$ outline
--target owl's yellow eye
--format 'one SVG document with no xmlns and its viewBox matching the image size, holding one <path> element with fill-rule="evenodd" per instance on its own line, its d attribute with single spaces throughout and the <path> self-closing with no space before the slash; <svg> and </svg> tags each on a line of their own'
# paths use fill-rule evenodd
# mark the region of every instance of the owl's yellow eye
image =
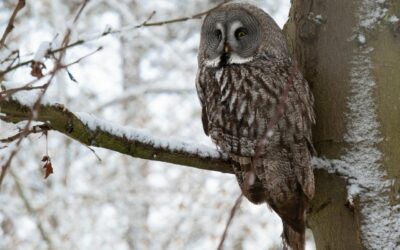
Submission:
<svg viewBox="0 0 400 250">
<path fill-rule="evenodd" d="M 246 35 L 246 33 L 242 31 L 243 32 L 239 32 L 238 34 L 238 37 L 242 37 Z"/>
<path fill-rule="evenodd" d="M 235 37 L 238 39 L 242 38 L 248 34 L 246 29 L 244 28 L 240 28 L 236 30 L 235 33 Z"/>
</svg>

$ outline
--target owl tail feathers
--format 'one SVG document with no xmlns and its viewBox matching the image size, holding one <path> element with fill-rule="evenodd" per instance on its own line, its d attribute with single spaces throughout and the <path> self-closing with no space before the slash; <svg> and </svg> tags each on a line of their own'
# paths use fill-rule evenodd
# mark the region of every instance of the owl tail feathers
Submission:
<svg viewBox="0 0 400 250">
<path fill-rule="evenodd" d="M 299 231 L 295 231 L 292 227 L 285 223 L 283 223 L 283 231 L 282 235 L 284 247 L 283 249 L 288 250 L 288 249 L 295 250 L 304 250 L 305 248 L 305 228 Z"/>
</svg>

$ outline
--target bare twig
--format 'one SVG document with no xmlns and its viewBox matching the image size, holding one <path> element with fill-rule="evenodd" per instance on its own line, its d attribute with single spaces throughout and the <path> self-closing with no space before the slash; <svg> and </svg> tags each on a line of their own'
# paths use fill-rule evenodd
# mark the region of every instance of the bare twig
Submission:
<svg viewBox="0 0 400 250">
<path fill-rule="evenodd" d="M 7 138 L 1 139 L 0 140 L 1 143 L 9 143 L 14 141 L 18 139 L 22 136 L 25 137 L 31 134 L 38 133 L 42 133 L 49 130 L 50 128 L 46 125 L 36 125 L 38 126 L 33 126 L 31 130 L 30 128 L 26 133 L 20 132 L 14 135 Z"/>
<path fill-rule="evenodd" d="M 97 154 L 95 150 L 90 147 L 86 145 L 86 146 L 95 156 L 99 162 L 102 162 L 102 160 L 98 154 Z"/>
<path fill-rule="evenodd" d="M 18 13 L 25 5 L 25 0 L 19 0 L 16 7 L 13 12 L 10 18 L 7 26 L 0 40 L 0 49 L 4 47 L 5 45 L 5 41 L 9 33 L 13 30 L 16 17 Z"/>
<path fill-rule="evenodd" d="M 222 5 L 226 3 L 226 1 L 225 1 L 221 3 L 212 8 L 202 12 L 190 16 L 175 18 L 167 20 L 154 22 L 150 22 L 151 19 L 155 16 L 156 12 L 154 11 L 150 14 L 148 18 L 142 23 L 138 25 L 133 25 L 124 27 L 120 29 L 116 30 L 109 29 L 101 34 L 102 36 L 110 34 L 115 34 L 131 30 L 138 29 L 144 27 L 161 26 L 176 23 L 183 22 L 196 19 L 199 19 L 218 8 Z"/>
<path fill-rule="evenodd" d="M 88 57 L 89 57 L 98 52 L 102 50 L 104 48 L 101 46 L 99 47 L 95 50 L 77 59 L 76 60 L 66 64 L 65 65 L 61 65 L 60 68 L 67 68 L 71 66 L 80 62 Z"/>
<path fill-rule="evenodd" d="M 191 16 L 177 18 L 163 21 L 157 22 L 145 22 L 140 26 L 136 26 L 139 28 L 141 27 L 158 26 L 175 23 L 189 21 L 187 20 L 199 19 L 218 8 L 222 5 L 226 3 L 224 2 L 223 2 L 206 11 L 201 12 Z"/>
<path fill-rule="evenodd" d="M 235 202 L 235 203 L 231 210 L 230 215 L 229 217 L 223 233 L 221 237 L 220 242 L 217 248 L 217 250 L 223 250 L 223 245 L 225 241 L 227 234 L 227 232 L 235 215 L 237 211 L 240 206 L 243 196 L 243 194 L 240 194 L 240 195 Z"/>
<path fill-rule="evenodd" d="M 10 66 L 5 69 L 6 70 L 0 71 L 0 78 L 1 78 L 6 74 L 21 67 L 31 64 L 33 61 L 34 60 L 30 60 L 22 62 L 21 62 L 13 66 L 11 66 L 12 64 L 11 62 Z"/>
<path fill-rule="evenodd" d="M 45 84 L 38 86 L 30 86 L 33 84 L 29 83 L 21 87 L 16 88 L 8 89 L 1 91 L 0 92 L 0 99 L 5 98 L 14 94 L 20 91 L 29 91 L 37 89 L 44 89 L 46 84 Z"/>
<path fill-rule="evenodd" d="M 81 6 L 78 11 L 74 19 L 73 23 L 75 24 L 78 20 L 87 4 L 90 1 L 88 0 L 84 0 L 81 5 Z"/>
<path fill-rule="evenodd" d="M 17 59 L 19 58 L 19 50 L 15 50 L 11 51 L 9 55 L 3 59 L 0 63 L 0 65 L 8 61 L 12 61 L 12 63 Z"/>
</svg>

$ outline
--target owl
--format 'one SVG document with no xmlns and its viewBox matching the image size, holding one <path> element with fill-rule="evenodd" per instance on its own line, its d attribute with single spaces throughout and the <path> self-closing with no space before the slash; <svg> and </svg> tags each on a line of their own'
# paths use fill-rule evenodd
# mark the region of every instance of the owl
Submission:
<svg viewBox="0 0 400 250">
<path fill-rule="evenodd" d="M 271 17 L 258 7 L 244 3 L 227 3 L 207 14 L 202 25 L 198 61 L 198 69 L 196 87 L 202 109 L 202 120 L 204 131 L 221 150 L 229 155 L 236 178 L 243 194 L 251 202 L 258 204 L 266 202 L 282 219 L 284 227 L 282 235 L 285 248 L 304 249 L 306 209 L 314 194 L 314 177 L 310 161 L 312 153 L 311 128 L 314 122 L 313 99 L 308 84 L 296 66 L 295 62 L 290 56 L 284 36 L 280 29 Z"/>
</svg>

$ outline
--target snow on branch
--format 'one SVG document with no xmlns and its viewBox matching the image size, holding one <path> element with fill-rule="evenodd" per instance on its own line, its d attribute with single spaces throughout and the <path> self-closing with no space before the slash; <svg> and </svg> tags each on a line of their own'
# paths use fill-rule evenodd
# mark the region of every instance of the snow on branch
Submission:
<svg viewBox="0 0 400 250">
<path fill-rule="evenodd" d="M 205 146 L 174 140 L 157 139 L 146 133 L 136 129 L 119 126 L 112 123 L 101 120 L 91 115 L 84 113 L 73 113 L 60 104 L 46 105 L 42 104 L 35 118 L 35 120 L 46 124 L 50 129 L 62 133 L 68 137 L 78 141 L 85 145 L 98 147 L 107 149 L 134 157 L 188 166 L 200 169 L 216 171 L 224 173 L 233 173 L 226 156 L 221 153 L 216 149 Z M 10 98 L 6 99 L 0 99 L 0 119 L 10 122 L 18 122 L 28 120 L 31 113 L 31 108 L 22 104 L 16 100 Z"/>
</svg>

